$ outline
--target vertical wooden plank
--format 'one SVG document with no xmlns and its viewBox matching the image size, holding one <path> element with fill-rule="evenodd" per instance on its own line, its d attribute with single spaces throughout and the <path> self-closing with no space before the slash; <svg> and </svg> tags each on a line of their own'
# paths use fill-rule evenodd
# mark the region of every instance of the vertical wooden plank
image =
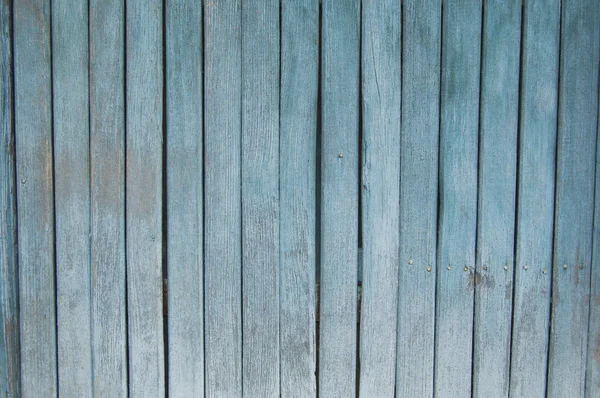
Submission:
<svg viewBox="0 0 600 398">
<path fill-rule="evenodd" d="M 513 284 L 514 238 L 515 220 L 516 164 L 519 92 L 518 87 L 521 28 L 521 1 L 490 0 L 484 3 L 480 112 L 479 183 L 475 304 L 473 376 L 473 396 L 478 397 L 499 397 L 508 395 Z"/>
<path fill-rule="evenodd" d="M 166 5 L 166 107 L 167 211 L 168 321 L 168 387 L 169 395 L 175 397 L 204 396 L 203 294 L 203 264 L 202 133 L 202 2 L 182 0 L 167 0 Z"/>
<path fill-rule="evenodd" d="M 243 283 L 243 391 L 245 396 L 267 397 L 280 395 L 279 356 L 279 77 L 279 54 L 280 48 L 279 25 L 280 9 L 278 0 L 257 2 L 242 2 L 242 223 Z"/>
<path fill-rule="evenodd" d="M 556 0 L 529 0 L 524 7 L 522 45 L 520 114 L 519 131 L 518 209 L 515 272 L 515 284 L 512 339 L 510 385 L 510 396 L 545 397 L 549 328 L 553 231 L 554 213 L 556 136 L 560 15 L 560 2 Z"/>
<path fill-rule="evenodd" d="M 400 246 L 396 391 L 396 397 L 413 396 L 433 396 L 436 250 L 438 179 L 440 71 L 441 45 L 441 0 L 422 1 L 404 1 L 403 10 L 402 85 L 402 123 L 400 191 Z"/>
<path fill-rule="evenodd" d="M 397 0 L 383 1 L 365 1 L 362 6 L 362 83 L 363 94 L 362 191 L 362 242 L 363 254 L 360 335 L 360 370 L 359 397 L 391 397 L 394 393 L 396 368 L 397 307 L 400 218 L 400 138 L 401 62 L 401 5 Z"/>
<path fill-rule="evenodd" d="M 0 2 L 0 182 L 0 395 L 9 396 L 20 396 L 19 351 L 19 323 L 17 302 L 18 288 L 16 210 L 15 170 L 13 116 L 12 26 L 12 4 L 8 1 Z"/>
<path fill-rule="evenodd" d="M 55 292 L 54 275 L 54 220 L 52 138 L 52 122 L 50 24 L 50 0 L 34 0 L 26 2 L 14 2 L 13 28 L 14 40 L 15 131 L 18 189 L 17 193 L 19 262 L 19 290 L 21 369 L 21 394 L 25 397 L 41 396 L 52 397 L 57 395 Z"/>
<path fill-rule="evenodd" d="M 339 2 L 332 0 L 323 0 L 322 35 L 322 62 L 321 89 L 322 93 L 321 210 L 320 322 L 319 395 L 323 397 L 356 397 L 357 290 L 357 281 L 359 153 L 358 131 L 360 39 L 360 1 Z"/>
<path fill-rule="evenodd" d="M 90 101 L 91 227 L 92 327 L 93 389 L 94 397 L 127 397 L 127 351 L 125 287 L 125 191 L 124 187 L 125 169 L 124 45 L 124 0 L 91 0 L 89 12 L 90 70 Z"/>
<path fill-rule="evenodd" d="M 162 174 L 163 72 L 162 63 L 163 59 L 162 20 L 163 4 L 161 0 L 133 0 L 127 2 L 126 11 L 126 213 L 126 243 L 129 356 L 129 394 L 134 397 L 161 396 L 165 394 L 162 299 Z"/>
<path fill-rule="evenodd" d="M 316 254 L 315 249 L 316 141 L 319 43 L 319 0 L 307 0 L 295 2 L 281 2 L 281 27 L 280 158 L 280 335 L 281 397 L 316 397 L 316 352 L 315 337 L 316 331 L 315 274 Z"/>
<path fill-rule="evenodd" d="M 596 0 L 575 1 L 563 0 L 562 5 L 558 124 L 554 251 L 551 328 L 548 379 L 548 397 L 584 396 L 585 375 L 588 337 L 589 298 L 594 208 L 594 191 L 598 106 L 598 70 L 600 43 L 600 14 Z"/>
<path fill-rule="evenodd" d="M 242 397 L 242 358 L 241 249 L 241 5 L 239 1 L 225 1 L 219 0 L 206 2 L 204 23 L 205 41 L 205 106 L 204 110 L 205 120 L 205 206 L 204 210 L 205 220 L 205 304 L 205 389 L 207 397 Z"/>
<path fill-rule="evenodd" d="M 52 70 L 55 177 L 56 271 L 58 368 L 59 394 L 66 396 L 90 396 L 92 392 L 92 376 L 90 302 L 90 205 L 88 61 L 88 1 L 53 0 L 52 5 Z"/>
<path fill-rule="evenodd" d="M 477 211 L 477 181 L 481 38 L 482 4 L 480 0 L 466 2 L 453 0 L 444 2 L 443 13 L 441 83 L 439 185 L 439 200 L 436 303 L 435 348 L 435 395 L 441 397 L 462 397 L 471 396 L 473 314 L 475 254 Z"/>
</svg>

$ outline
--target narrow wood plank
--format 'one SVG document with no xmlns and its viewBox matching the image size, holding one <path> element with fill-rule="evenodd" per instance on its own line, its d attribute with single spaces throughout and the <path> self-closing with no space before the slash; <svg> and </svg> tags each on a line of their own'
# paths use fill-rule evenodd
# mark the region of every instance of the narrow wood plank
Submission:
<svg viewBox="0 0 600 398">
<path fill-rule="evenodd" d="M 163 1 L 132 0 L 127 2 L 126 13 L 126 241 L 129 371 L 129 395 L 134 397 L 163 396 L 165 392 L 164 367 L 162 281 L 162 206 L 163 70 L 162 66 L 163 56 L 162 23 Z"/>
<path fill-rule="evenodd" d="M 403 10 L 402 81 L 402 126 L 400 192 L 400 244 L 396 391 L 396 397 L 413 396 L 427 397 L 433 395 L 436 251 L 439 119 L 441 37 L 441 0 L 419 1 L 404 1 Z"/>
<path fill-rule="evenodd" d="M 585 387 L 585 398 L 592 398 L 600 392 L 600 171 L 600 146 L 598 142 L 600 138 L 600 117 L 598 123 L 596 150 L 595 201 L 593 235 L 593 243 L 590 298 L 590 314 L 587 353 L 587 363 Z"/>
<path fill-rule="evenodd" d="M 512 311 L 516 180 L 516 169 L 519 87 L 519 65 L 521 30 L 521 0 L 493 0 L 484 3 L 481 76 L 479 182 L 475 303 L 473 378 L 473 397 L 504 397 L 508 395 L 509 379 L 511 326 Z"/>
<path fill-rule="evenodd" d="M 124 41 L 124 0 L 91 0 L 89 13 L 90 57 L 90 96 L 91 228 L 91 242 L 92 330 L 93 390 L 95 397 L 127 397 L 127 345 L 125 287 L 125 191 L 124 186 L 125 172 Z"/>
<path fill-rule="evenodd" d="M 560 17 L 560 0 L 535 0 L 526 2 L 524 9 L 522 43 L 519 151 L 516 258 L 510 381 L 510 395 L 524 397 L 545 397 L 546 385 L 550 308 L 552 250 L 554 211 L 556 135 Z"/>
<path fill-rule="evenodd" d="M 259 2 L 242 2 L 242 193 L 243 313 L 243 396 L 267 397 L 280 395 L 279 336 L 279 89 L 280 13 L 278 0 Z"/>
<path fill-rule="evenodd" d="M 477 212 L 477 181 L 481 37 L 482 1 L 445 1 L 443 9 L 441 88 L 439 198 L 436 304 L 435 347 L 435 395 L 441 397 L 465 397 L 471 395 L 473 315 L 475 255 Z"/>
<path fill-rule="evenodd" d="M 600 46 L 600 14 L 596 0 L 572 1 L 564 0 L 562 4 L 558 121 L 558 128 L 553 279 L 552 284 L 552 307 L 548 378 L 548 397 L 584 396 L 585 377 L 587 353 L 593 223 L 594 211 L 594 192 L 598 105 L 598 65 Z"/>
<path fill-rule="evenodd" d="M 25 397 L 43 396 L 48 397 L 57 396 L 56 342 L 54 242 L 53 164 L 52 151 L 52 122 L 50 24 L 50 0 L 34 0 L 27 2 L 14 2 L 13 26 L 14 42 L 15 132 L 18 186 L 17 190 L 19 265 L 19 291 L 21 370 L 21 394 Z"/>
<path fill-rule="evenodd" d="M 319 35 L 319 0 L 305 0 L 296 2 L 282 2 L 281 21 L 280 164 L 280 335 L 281 397 L 316 397 L 316 330 L 315 275 L 316 253 L 315 249 L 316 185 L 316 147 Z"/>
<path fill-rule="evenodd" d="M 7 396 L 20 396 L 19 347 L 19 323 L 17 302 L 18 287 L 17 250 L 15 168 L 13 118 L 12 17 L 12 2 L 0 2 L 0 182 L 0 395 Z"/>
<path fill-rule="evenodd" d="M 360 331 L 360 370 L 359 397 L 390 397 L 394 394 L 396 366 L 397 308 L 400 218 L 400 140 L 401 60 L 401 5 L 397 0 L 364 2 L 362 6 L 362 126 L 363 130 L 362 149 L 362 247 L 363 252 Z"/>
<path fill-rule="evenodd" d="M 166 95 L 167 224 L 168 302 L 168 385 L 169 397 L 199 397 L 204 395 L 203 293 L 203 267 L 202 128 L 202 2 L 183 0 L 167 0 L 166 5 Z"/>
<path fill-rule="evenodd" d="M 92 391 L 91 325 L 90 320 L 90 194 L 88 71 L 88 1 L 53 0 L 52 5 L 52 73 L 55 192 L 56 274 L 57 301 L 58 387 L 61 396 L 90 396 Z"/>
<path fill-rule="evenodd" d="M 357 294 L 358 205 L 359 183 L 359 143 L 358 139 L 360 36 L 360 2 L 356 0 L 343 2 L 332 0 L 322 0 L 322 53 L 321 88 L 322 96 L 321 203 L 320 321 L 319 374 L 319 397 L 356 397 Z"/>
<path fill-rule="evenodd" d="M 205 233 L 204 261 L 205 273 L 205 391 L 207 397 L 242 397 L 242 364 L 241 243 L 241 3 L 237 1 L 225 1 L 219 0 L 206 2 L 204 23 L 205 41 L 205 67 L 204 71 L 205 103 L 205 186 Z"/>
</svg>

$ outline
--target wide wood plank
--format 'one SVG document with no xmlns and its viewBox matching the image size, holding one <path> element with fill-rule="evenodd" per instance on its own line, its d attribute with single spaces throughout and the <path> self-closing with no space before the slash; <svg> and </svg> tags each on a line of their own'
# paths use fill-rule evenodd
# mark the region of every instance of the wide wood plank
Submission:
<svg viewBox="0 0 600 398">
<path fill-rule="evenodd" d="M 316 215 L 315 199 L 316 193 L 316 141 L 319 41 L 319 0 L 305 0 L 294 2 L 281 2 L 281 20 L 280 155 L 280 335 L 281 397 L 316 397 L 316 330 L 315 275 L 316 253 L 315 219 Z"/>
<path fill-rule="evenodd" d="M 126 243 L 128 320 L 129 377 L 129 395 L 134 397 L 163 396 L 165 392 L 164 367 L 162 281 L 162 172 L 163 110 L 163 35 L 162 23 L 163 1 L 132 0 L 127 2 L 126 11 Z"/>
<path fill-rule="evenodd" d="M 365 397 L 391 397 L 394 393 L 396 368 L 397 307 L 400 218 L 400 139 L 401 57 L 401 5 L 397 0 L 365 2 L 362 7 L 362 129 L 362 249 L 363 253 L 360 334 L 360 381 L 359 395 Z"/>
<path fill-rule="evenodd" d="M 19 265 L 19 292 L 21 368 L 21 396 L 26 397 L 44 396 L 51 397 L 57 396 L 56 342 L 54 240 L 53 162 L 52 151 L 52 125 L 50 0 L 33 0 L 26 2 L 14 2 L 13 26 L 14 42 L 15 132 L 18 186 L 17 190 Z"/>
<path fill-rule="evenodd" d="M 473 397 L 502 397 L 508 395 L 513 287 L 513 279 L 517 146 L 519 82 L 519 64 L 521 29 L 521 0 L 495 0 L 484 3 L 482 48 L 480 120 L 479 182 L 476 275 L 475 280 L 475 306 L 473 376 Z"/>
<path fill-rule="evenodd" d="M 205 245 L 204 249 L 205 289 L 205 389 L 207 397 L 242 397 L 242 368 L 241 239 L 241 24 L 241 5 L 239 1 L 218 1 L 206 2 L 204 23 L 205 41 L 204 45 L 205 139 L 205 183 L 204 187 Z"/>
<path fill-rule="evenodd" d="M 92 332 L 93 391 L 95 397 L 126 397 L 128 392 L 127 365 L 125 250 L 125 191 L 124 187 L 125 175 L 124 38 L 124 0 L 91 0 L 89 13 L 90 69 L 90 101 L 91 223 L 91 268 L 92 308 L 91 312 Z"/>
<path fill-rule="evenodd" d="M 439 210 L 438 223 L 435 346 L 435 395 L 441 397 L 462 397 L 471 396 L 473 313 L 476 228 L 477 218 L 477 181 L 481 35 L 482 1 L 445 1 L 443 11 L 441 93 L 439 181 Z"/>
<path fill-rule="evenodd" d="M 17 301 L 18 293 L 16 209 L 15 170 L 13 116 L 13 85 L 12 54 L 12 2 L 0 2 L 0 181 L 0 395 L 11 396 L 20 396 L 19 347 L 19 326 Z"/>
<path fill-rule="evenodd" d="M 243 396 L 256 397 L 280 396 L 279 353 L 279 54 L 280 48 L 279 25 L 280 9 L 278 0 L 257 2 L 242 2 L 242 181 L 243 325 Z"/>
<path fill-rule="evenodd" d="M 359 125 L 360 2 L 356 0 L 341 2 L 333 0 L 322 0 L 322 54 L 321 84 L 322 98 L 321 106 L 322 118 L 321 179 L 320 308 L 319 397 L 356 397 L 357 292 L 358 208 L 359 182 Z"/>
<path fill-rule="evenodd" d="M 202 2 L 183 0 L 170 0 L 166 3 L 166 92 L 167 228 L 168 300 L 168 396 L 179 397 L 204 396 L 203 295 L 203 262 L 202 135 Z"/>
<path fill-rule="evenodd" d="M 396 393 L 396 397 L 413 396 L 427 397 L 433 395 L 436 250 L 438 179 L 439 108 L 440 88 L 441 20 L 441 0 L 419 1 L 404 1 L 403 10 L 402 77 L 402 123 L 400 197 L 400 245 Z"/>
<path fill-rule="evenodd" d="M 552 287 L 552 307 L 548 378 L 548 397 L 584 397 L 585 376 L 587 355 L 590 282 L 593 231 L 595 164 L 597 133 L 598 101 L 598 65 L 600 45 L 600 14 L 597 2 L 592 0 L 576 1 L 564 0 L 562 4 L 558 120 L 558 127 L 553 276 Z"/>
<path fill-rule="evenodd" d="M 59 392 L 65 396 L 90 396 L 92 392 L 91 326 L 90 321 L 90 191 L 88 69 L 88 1 L 53 0 L 52 5 L 52 75 L 55 176 L 56 272 L 58 368 Z"/>
<path fill-rule="evenodd" d="M 510 385 L 510 395 L 524 397 L 545 397 L 546 383 L 550 306 L 553 228 L 554 218 L 555 167 L 560 15 L 560 2 L 556 0 L 527 1 L 524 8 L 522 46 L 519 151 L 517 229 L 515 269 L 515 284 L 512 337 Z"/>
</svg>

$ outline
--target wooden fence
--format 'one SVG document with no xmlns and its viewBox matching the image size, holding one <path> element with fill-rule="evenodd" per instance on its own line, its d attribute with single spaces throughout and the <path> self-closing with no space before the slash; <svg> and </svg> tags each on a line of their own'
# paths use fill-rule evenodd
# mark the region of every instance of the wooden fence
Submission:
<svg viewBox="0 0 600 398">
<path fill-rule="evenodd" d="M 8 397 L 154 397 L 434 397 L 600 397 L 600 180 L 598 135 L 600 38 L 600 4 L 595 0 L 443 0 L 281 0 L 46 0 L 0 1 L 0 395 Z"/>
</svg>

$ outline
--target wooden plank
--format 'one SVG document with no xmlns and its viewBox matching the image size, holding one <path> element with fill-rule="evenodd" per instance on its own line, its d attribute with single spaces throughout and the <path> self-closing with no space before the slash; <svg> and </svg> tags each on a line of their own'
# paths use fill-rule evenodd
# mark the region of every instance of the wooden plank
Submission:
<svg viewBox="0 0 600 398">
<path fill-rule="evenodd" d="M 429 396 L 433 395 L 436 250 L 438 179 L 439 105 L 440 91 L 441 25 L 441 0 L 422 1 L 404 1 L 403 10 L 402 80 L 402 124 L 400 194 L 400 242 L 396 396 Z"/>
<path fill-rule="evenodd" d="M 550 307 L 553 229 L 554 216 L 555 168 L 560 16 L 560 0 L 528 1 L 524 6 L 522 45 L 519 139 L 518 200 L 516 235 L 515 285 L 513 319 L 510 383 L 510 396 L 545 397 L 546 384 Z"/>
<path fill-rule="evenodd" d="M 477 213 L 477 180 L 479 117 L 480 65 L 482 1 L 446 1 L 443 8 L 441 76 L 439 187 L 439 208 L 438 225 L 435 345 L 435 395 L 442 397 L 463 397 L 471 395 L 473 315 L 475 252 Z"/>
<path fill-rule="evenodd" d="M 163 330 L 162 263 L 162 203 L 163 73 L 162 0 L 133 0 L 127 2 L 126 13 L 126 243 L 129 369 L 129 395 L 134 397 L 161 396 L 165 394 Z"/>
<path fill-rule="evenodd" d="M 18 290 L 17 247 L 15 169 L 13 118 L 12 17 L 12 2 L 0 2 L 0 181 L 0 395 L 8 396 L 20 396 L 19 347 L 19 323 L 17 302 Z"/>
<path fill-rule="evenodd" d="M 237 1 L 212 1 L 206 3 L 204 24 L 205 42 L 205 67 L 204 71 L 205 105 L 205 185 L 205 233 L 204 261 L 205 277 L 205 391 L 207 397 L 242 397 L 242 366 L 241 241 L 241 31 L 241 3 Z"/>
<path fill-rule="evenodd" d="M 400 111 L 401 89 L 401 6 L 399 1 L 390 0 L 383 2 L 364 2 L 362 8 L 362 135 L 362 247 L 363 253 L 360 334 L 360 373 L 359 396 L 370 397 L 394 396 L 396 366 L 397 308 L 400 217 Z"/>
<path fill-rule="evenodd" d="M 95 397 L 127 397 L 127 362 L 125 242 L 125 203 L 124 172 L 125 168 L 124 45 L 124 0 L 91 0 L 89 13 L 90 67 L 90 100 L 91 224 L 92 328 L 93 390 Z"/>
<path fill-rule="evenodd" d="M 243 298 L 243 396 L 280 396 L 279 353 L 279 56 L 280 49 L 279 22 L 280 13 L 278 0 L 259 2 L 242 2 L 242 232 L 243 274 L 242 290 Z"/>
<path fill-rule="evenodd" d="M 295 2 L 282 2 L 281 7 L 281 80 L 280 105 L 280 292 L 280 335 L 281 397 L 316 397 L 316 305 L 315 301 L 316 229 L 316 141 L 319 43 L 319 0 L 306 0 Z"/>
<path fill-rule="evenodd" d="M 168 0 L 166 4 L 166 105 L 167 213 L 168 313 L 168 390 L 170 396 L 183 397 L 204 396 L 203 294 L 203 253 L 202 120 L 202 2 L 184 0 Z"/>
<path fill-rule="evenodd" d="M 587 353 L 587 363 L 585 387 L 585 398 L 593 398 L 600 390 L 600 171 L 600 145 L 597 143 L 600 138 L 600 117 L 598 123 L 596 150 L 595 201 L 594 215 L 593 236 L 592 268 L 591 273 L 590 310 Z"/>
<path fill-rule="evenodd" d="M 521 0 L 508 1 L 498 0 L 484 3 L 481 79 L 478 216 L 475 291 L 475 304 L 473 376 L 473 397 L 499 397 L 508 396 L 513 285 L 515 211 L 519 83 L 519 65 L 521 30 Z"/>
<path fill-rule="evenodd" d="M 594 192 L 598 105 L 598 64 L 600 45 L 600 15 L 596 1 L 566 1 L 562 1 L 560 70 L 559 84 L 558 127 L 554 251 L 551 328 L 548 371 L 548 397 L 584 396 L 588 333 L 594 202 Z"/>
<path fill-rule="evenodd" d="M 66 396 L 90 396 L 92 392 L 92 373 L 90 303 L 90 192 L 88 70 L 88 1 L 72 2 L 68 0 L 53 0 L 52 5 L 52 73 L 55 192 L 56 274 L 56 287 L 58 363 L 58 386 L 60 394 Z"/>
<path fill-rule="evenodd" d="M 27 2 L 14 2 L 13 7 L 15 110 L 15 131 L 18 191 L 17 202 L 18 216 L 20 337 L 21 359 L 21 395 L 25 397 L 39 396 L 52 397 L 57 395 L 55 292 L 54 275 L 54 223 L 52 133 L 51 57 L 50 38 L 50 0 L 35 0 Z"/>
<path fill-rule="evenodd" d="M 319 380 L 319 397 L 352 397 L 356 395 L 357 291 L 358 207 L 359 181 L 359 139 L 358 135 L 360 38 L 360 1 L 339 2 L 332 0 L 322 0 L 322 54 L 321 87 L 322 97 L 321 204 L 320 315 Z"/>
</svg>

